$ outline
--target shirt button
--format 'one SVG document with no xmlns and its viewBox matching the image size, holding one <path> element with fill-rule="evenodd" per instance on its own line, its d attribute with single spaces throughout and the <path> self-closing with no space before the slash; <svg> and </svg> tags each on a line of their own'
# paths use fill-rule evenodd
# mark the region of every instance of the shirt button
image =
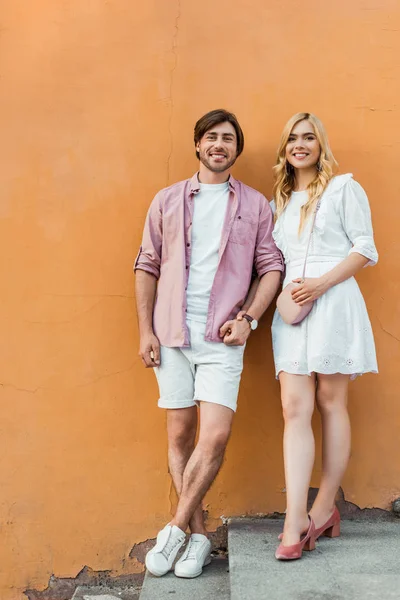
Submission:
<svg viewBox="0 0 400 600">
<path fill-rule="evenodd" d="M 187 243 L 187 247 L 190 247 L 190 243 Z"/>
<path fill-rule="evenodd" d="M 238 219 L 241 219 L 241 216 L 239 214 Z"/>
<path fill-rule="evenodd" d="M 186 270 L 189 268 L 187 264 L 185 268 L 186 268 Z"/>
</svg>

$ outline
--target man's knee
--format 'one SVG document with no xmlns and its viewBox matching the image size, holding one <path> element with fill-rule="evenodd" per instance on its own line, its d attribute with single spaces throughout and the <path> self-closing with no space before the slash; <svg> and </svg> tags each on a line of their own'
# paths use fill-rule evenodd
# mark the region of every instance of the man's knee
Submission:
<svg viewBox="0 0 400 600">
<path fill-rule="evenodd" d="M 168 438 L 169 446 L 179 450 L 185 451 L 192 448 L 194 444 L 197 427 L 197 408 L 193 406 L 193 409 L 181 409 L 168 411 L 167 421 L 168 423 Z"/>
<path fill-rule="evenodd" d="M 231 427 L 227 425 L 215 425 L 214 427 L 202 432 L 199 439 L 199 444 L 202 449 L 208 453 L 215 455 L 223 455 L 225 451 L 230 435 L 231 431 Z"/>
<path fill-rule="evenodd" d="M 220 405 L 215 403 L 202 401 L 200 407 L 200 419 L 201 421 L 199 439 L 198 443 L 203 452 L 213 456 L 223 455 L 230 436 L 234 413 L 232 410 L 224 405 Z"/>
</svg>

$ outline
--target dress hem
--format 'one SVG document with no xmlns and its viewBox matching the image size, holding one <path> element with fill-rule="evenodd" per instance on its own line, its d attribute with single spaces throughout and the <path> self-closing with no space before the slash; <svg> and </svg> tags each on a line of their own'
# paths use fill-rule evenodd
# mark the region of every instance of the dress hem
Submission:
<svg viewBox="0 0 400 600">
<path fill-rule="evenodd" d="M 279 379 L 279 373 L 284 372 L 289 374 L 300 375 L 304 375 L 311 376 L 313 373 L 325 375 L 341 374 L 346 375 L 350 375 L 350 380 L 354 380 L 358 377 L 368 373 L 377 374 L 379 373 L 377 369 L 369 369 L 361 371 L 353 372 L 335 371 L 328 372 L 328 371 L 321 372 L 323 371 L 310 370 L 312 371 L 303 371 L 299 370 L 295 371 L 290 371 L 283 368 L 278 369 L 280 370 L 276 369 L 276 379 Z"/>
</svg>

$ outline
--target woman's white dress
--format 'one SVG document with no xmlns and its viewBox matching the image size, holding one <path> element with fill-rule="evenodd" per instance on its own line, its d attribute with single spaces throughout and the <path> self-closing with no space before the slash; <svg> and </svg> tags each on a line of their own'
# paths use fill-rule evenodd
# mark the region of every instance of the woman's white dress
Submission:
<svg viewBox="0 0 400 600">
<path fill-rule="evenodd" d="M 350 374 L 352 378 L 367 372 L 378 373 L 373 333 L 364 300 L 355 278 L 351 278 L 331 288 L 317 300 L 308 316 L 298 325 L 286 325 L 276 310 L 272 325 L 272 336 L 276 375 L 281 371 L 293 374 L 334 373 Z M 333 177 L 322 196 L 313 231 L 305 277 L 319 277 L 330 270 L 354 251 L 369 259 L 369 265 L 377 264 L 378 256 L 374 242 L 368 199 L 362 187 L 352 178 L 352 173 Z M 299 238 L 298 232 L 301 206 L 307 201 L 307 192 L 294 192 L 287 207 L 275 224 L 273 235 L 276 244 L 283 254 L 286 266 L 283 288 L 294 279 L 301 277 L 312 218 L 308 219 Z"/>
</svg>

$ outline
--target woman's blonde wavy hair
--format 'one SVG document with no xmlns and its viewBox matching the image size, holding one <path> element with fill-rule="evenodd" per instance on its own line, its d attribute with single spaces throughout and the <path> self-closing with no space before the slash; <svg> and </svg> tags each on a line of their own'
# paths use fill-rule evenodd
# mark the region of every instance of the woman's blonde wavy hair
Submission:
<svg viewBox="0 0 400 600">
<path fill-rule="evenodd" d="M 276 164 L 273 169 L 275 179 L 274 190 L 274 198 L 276 206 L 275 220 L 277 220 L 284 210 L 289 202 L 290 198 L 295 186 L 295 171 L 286 158 L 286 148 L 290 134 L 297 123 L 307 119 L 312 124 L 321 149 L 316 175 L 307 188 L 309 199 L 301 208 L 301 212 L 299 230 L 300 234 L 308 217 L 313 211 L 319 199 L 333 176 L 335 168 L 337 164 L 330 147 L 325 129 L 321 121 L 314 114 L 302 112 L 296 114 L 289 119 L 284 128 L 279 145 Z"/>
</svg>

